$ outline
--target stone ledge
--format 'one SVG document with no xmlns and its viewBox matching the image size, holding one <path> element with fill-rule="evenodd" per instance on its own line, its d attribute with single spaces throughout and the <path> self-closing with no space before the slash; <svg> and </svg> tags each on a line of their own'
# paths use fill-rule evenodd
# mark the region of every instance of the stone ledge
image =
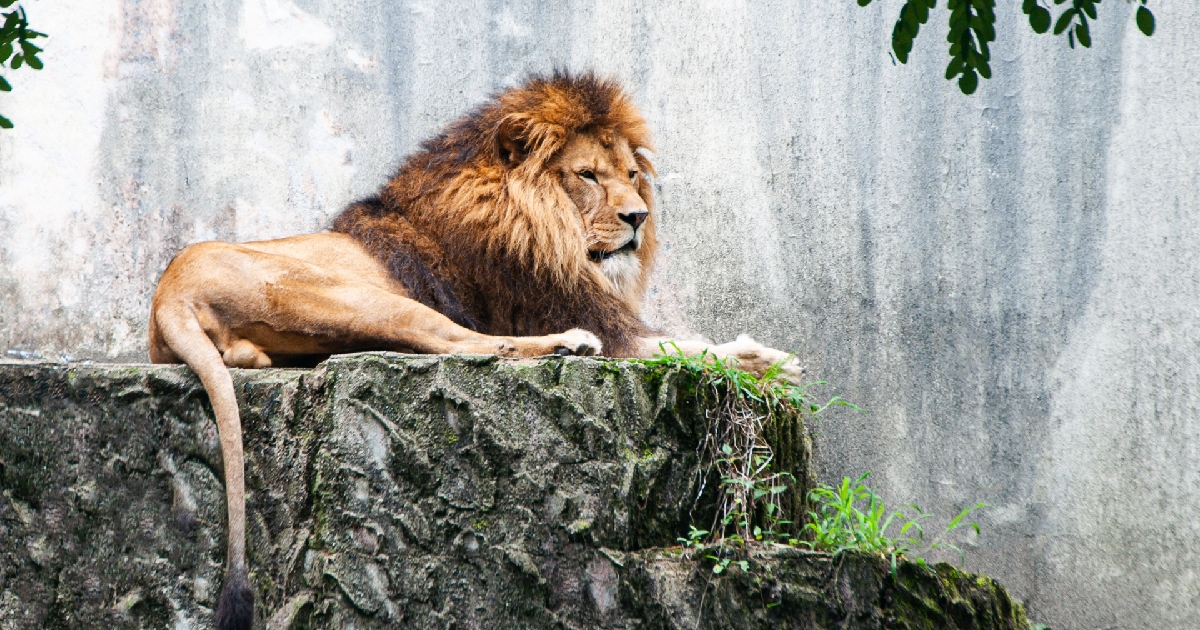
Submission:
<svg viewBox="0 0 1200 630">
<path fill-rule="evenodd" d="M 247 447 L 249 552 L 260 628 L 678 628 L 691 627 L 703 600 L 707 627 L 876 627 L 894 625 L 903 600 L 889 594 L 924 591 L 898 588 L 877 559 L 839 559 L 787 550 L 758 553 L 753 574 L 710 581 L 680 550 L 663 550 L 692 523 L 711 516 L 710 500 L 697 500 L 696 448 L 705 426 L 689 377 L 628 362 L 587 359 L 496 360 L 492 357 L 420 357 L 371 353 L 336 357 L 312 370 L 235 371 Z M 206 395 L 188 368 L 174 366 L 8 363 L 0 371 L 0 628 L 209 628 L 224 562 L 219 442 Z M 920 596 L 920 615 L 906 611 L 904 620 L 946 617 L 963 598 Z M 799 439 L 800 449 L 786 457 L 801 480 L 809 480 L 807 440 Z M 1011 619 L 1018 613 L 998 586 L 983 601 Z M 955 590 L 935 578 L 934 591 Z M 768 609 L 763 592 L 781 603 Z"/>
</svg>

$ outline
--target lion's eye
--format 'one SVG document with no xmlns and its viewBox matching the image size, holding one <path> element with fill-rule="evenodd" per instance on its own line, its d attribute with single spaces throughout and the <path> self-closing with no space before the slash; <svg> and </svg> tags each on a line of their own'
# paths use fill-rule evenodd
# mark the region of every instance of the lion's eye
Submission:
<svg viewBox="0 0 1200 630">
<path fill-rule="evenodd" d="M 583 179 L 589 181 L 593 183 L 599 183 L 593 171 L 589 170 L 582 170 L 577 174 Z"/>
<path fill-rule="evenodd" d="M 629 177 L 631 181 L 636 181 L 636 179 L 638 175 L 638 171 L 634 170 L 630 170 L 629 173 Z"/>
</svg>

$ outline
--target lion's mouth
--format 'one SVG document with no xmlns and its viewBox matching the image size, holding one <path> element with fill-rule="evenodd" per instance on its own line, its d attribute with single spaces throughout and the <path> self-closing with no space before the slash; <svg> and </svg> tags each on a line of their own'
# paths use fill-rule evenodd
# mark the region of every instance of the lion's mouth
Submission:
<svg viewBox="0 0 1200 630">
<path fill-rule="evenodd" d="M 636 237 L 629 240 L 626 244 L 616 249 L 610 251 L 596 250 L 589 250 L 588 255 L 591 261 L 597 263 L 607 260 L 621 253 L 626 252 L 634 253 L 637 248 Z"/>
</svg>

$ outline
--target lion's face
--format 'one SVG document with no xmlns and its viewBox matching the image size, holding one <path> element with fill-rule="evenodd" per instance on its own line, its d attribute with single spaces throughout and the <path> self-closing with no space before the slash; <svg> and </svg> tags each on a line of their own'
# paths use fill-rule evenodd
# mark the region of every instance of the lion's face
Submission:
<svg viewBox="0 0 1200 630">
<path fill-rule="evenodd" d="M 568 141 L 548 167 L 559 176 L 563 188 L 578 209 L 584 229 L 588 256 L 621 294 L 640 278 L 642 263 L 639 251 L 648 228 L 649 208 L 639 189 L 646 185 L 633 151 L 625 138 L 604 138 L 588 133 L 581 133 Z"/>
</svg>

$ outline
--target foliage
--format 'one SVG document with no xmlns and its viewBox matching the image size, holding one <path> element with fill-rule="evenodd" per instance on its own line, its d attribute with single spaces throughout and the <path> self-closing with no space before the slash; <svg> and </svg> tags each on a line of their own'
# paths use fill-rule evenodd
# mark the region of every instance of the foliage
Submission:
<svg viewBox="0 0 1200 630">
<path fill-rule="evenodd" d="M 949 32 L 948 37 L 950 61 L 946 69 L 946 80 L 952 80 L 957 76 L 960 90 L 965 94 L 971 94 L 977 89 L 979 77 L 991 78 L 989 43 L 995 41 L 995 0 L 947 0 L 946 6 L 949 11 Z M 1023 0 L 1022 8 L 1034 33 L 1043 34 L 1049 31 L 1052 23 L 1054 36 L 1066 33 L 1069 46 L 1073 49 L 1077 40 L 1084 47 L 1091 47 L 1089 20 L 1097 19 L 1097 7 L 1103 0 L 1051 0 L 1055 6 L 1068 5 L 1056 19 L 1052 18 L 1050 9 L 1043 5 L 1043 0 Z M 896 59 L 905 64 L 921 26 L 927 23 L 930 11 L 936 8 L 937 0 L 905 0 L 892 32 L 892 46 Z M 1155 29 L 1155 18 L 1146 4 L 1147 0 L 1126 0 L 1140 3 L 1135 13 L 1135 20 L 1140 32 L 1150 37 Z M 868 6 L 873 0 L 856 0 L 859 6 Z"/>
<path fill-rule="evenodd" d="M 13 71 L 25 66 L 38 70 L 43 69 L 43 63 L 36 55 L 43 50 L 30 41 L 35 39 L 48 37 L 47 35 L 30 29 L 23 6 L 19 5 L 7 12 L 0 12 L 3 22 L 0 28 L 0 68 L 8 63 Z M 0 92 L 8 92 L 12 90 L 12 86 L 4 77 L 0 75 Z M 0 128 L 11 129 L 14 123 L 0 114 Z M 16 4 L 18 0 L 0 0 L 0 9 L 7 9 Z"/>
<path fill-rule="evenodd" d="M 808 388 L 825 382 L 796 385 L 782 378 L 782 367 L 776 364 L 759 378 L 739 369 L 736 359 L 722 359 L 707 353 L 687 357 L 676 347 L 642 363 L 690 373 L 697 381 L 699 390 L 717 402 L 707 413 L 708 427 L 700 447 L 702 483 L 714 471 L 720 476 L 722 488 L 713 524 L 707 530 L 690 525 L 688 535 L 676 539 L 683 548 L 712 563 L 711 571 L 715 576 L 735 568 L 753 575 L 755 571 L 743 551 L 748 544 L 800 546 L 836 554 L 847 550 L 890 557 L 892 575 L 897 576 L 898 562 L 905 559 L 932 570 L 922 555 L 937 549 L 954 550 L 965 563 L 964 551 L 946 540 L 947 536 L 964 525 L 980 532 L 978 523 L 966 520 L 972 513 L 987 506 L 983 502 L 961 510 L 933 539 L 926 540 L 924 523 L 932 515 L 911 503 L 912 516 L 902 511 L 888 513 L 886 503 L 865 484 L 869 471 L 853 481 L 846 477 L 838 487 L 819 485 L 806 494 L 801 505 L 807 508 L 804 526 L 798 530 L 780 501 L 800 484 L 790 471 L 772 469 L 776 456 L 764 435 L 770 424 L 815 418 L 829 407 L 842 406 L 862 410 L 836 395 L 823 405 L 814 402 Z"/>
<path fill-rule="evenodd" d="M 810 521 L 805 525 L 806 535 L 800 544 L 809 548 L 837 553 L 850 550 L 890 557 L 893 574 L 896 570 L 898 559 L 908 557 L 922 566 L 928 566 L 919 554 L 942 548 L 955 550 L 964 562 L 966 557 L 960 548 L 944 540 L 947 535 L 963 525 L 969 525 L 978 535 L 980 528 L 976 522 L 964 523 L 964 519 L 973 512 L 988 506 L 982 502 L 964 509 L 948 523 L 940 534 L 927 542 L 922 521 L 932 516 L 915 504 L 908 505 L 915 513 L 910 517 L 900 510 L 889 514 L 883 500 L 864 483 L 869 475 L 869 471 L 852 482 L 847 476 L 837 488 L 823 485 L 810 491 L 809 500 L 814 509 L 809 512 Z M 894 539 L 888 533 L 894 524 L 900 528 Z"/>
<path fill-rule="evenodd" d="M 706 413 L 707 429 L 698 450 L 701 457 L 701 495 L 711 472 L 719 478 L 723 492 L 719 493 L 717 510 L 712 525 L 705 531 L 692 526 L 688 537 L 678 539 L 686 547 L 697 549 L 713 547 L 741 547 L 748 541 L 775 542 L 797 540 L 796 525 L 789 517 L 785 500 L 794 499 L 801 515 L 804 497 L 790 497 L 798 481 L 790 470 L 778 470 L 777 455 L 765 436 L 776 424 L 803 423 L 804 417 L 815 418 L 828 408 L 838 406 L 858 408 L 837 396 L 817 405 L 808 390 L 825 382 L 796 385 L 782 378 L 782 365 L 771 366 L 760 378 L 741 370 L 735 358 L 722 359 L 706 352 L 695 356 L 687 356 L 675 346 L 642 363 L 688 372 L 697 380 L 699 390 L 715 402 Z M 729 557 L 710 556 L 715 561 L 714 572 L 719 573 L 730 565 Z"/>
</svg>

